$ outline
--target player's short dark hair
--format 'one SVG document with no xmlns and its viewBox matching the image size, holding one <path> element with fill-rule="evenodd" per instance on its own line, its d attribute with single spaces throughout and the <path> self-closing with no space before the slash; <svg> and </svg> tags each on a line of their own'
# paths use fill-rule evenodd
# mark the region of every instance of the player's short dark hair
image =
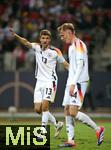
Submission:
<svg viewBox="0 0 111 150">
<path fill-rule="evenodd" d="M 64 31 L 68 29 L 72 31 L 73 33 L 75 30 L 74 25 L 71 23 L 65 23 L 63 24 L 56 29 L 60 32 L 61 29 L 65 30 Z"/>
<path fill-rule="evenodd" d="M 48 35 L 51 39 L 51 32 L 49 30 L 43 29 L 45 30 L 41 30 L 40 33 L 40 37 L 43 35 Z"/>
</svg>

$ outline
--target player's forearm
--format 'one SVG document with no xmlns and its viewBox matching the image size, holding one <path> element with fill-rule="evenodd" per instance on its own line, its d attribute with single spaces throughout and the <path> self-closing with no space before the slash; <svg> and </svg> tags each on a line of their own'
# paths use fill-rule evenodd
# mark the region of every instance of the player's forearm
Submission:
<svg viewBox="0 0 111 150">
<path fill-rule="evenodd" d="M 26 45 L 27 41 L 26 39 L 21 37 L 15 33 L 14 36 L 21 44 Z"/>
<path fill-rule="evenodd" d="M 21 37 L 15 33 L 14 32 L 14 37 L 22 44 L 29 48 L 33 48 L 32 47 L 31 43 L 24 38 Z"/>
<path fill-rule="evenodd" d="M 66 60 L 63 64 L 64 64 L 65 69 L 69 70 L 69 64 Z"/>
</svg>

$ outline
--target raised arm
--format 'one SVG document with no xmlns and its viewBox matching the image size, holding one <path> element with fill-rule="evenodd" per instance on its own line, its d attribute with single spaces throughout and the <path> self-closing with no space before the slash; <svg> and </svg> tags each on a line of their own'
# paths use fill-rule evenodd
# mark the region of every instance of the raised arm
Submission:
<svg viewBox="0 0 111 150">
<path fill-rule="evenodd" d="M 61 63 L 62 63 L 65 69 L 69 70 L 69 64 L 64 58 L 62 53 L 60 49 L 56 48 L 55 49 L 58 55 L 59 61 Z"/>
<path fill-rule="evenodd" d="M 61 50 L 58 49 L 58 56 L 59 54 L 60 58 L 63 58 L 61 59 L 65 61 L 62 61 L 62 63 L 65 69 L 69 70 L 69 63 L 65 60 L 61 51 Z"/>
<path fill-rule="evenodd" d="M 28 39 L 26 39 L 22 37 L 21 37 L 14 32 L 12 28 L 9 28 L 9 30 L 13 37 L 16 39 L 22 44 L 29 48 L 32 48 L 32 44 L 28 41 L 26 40 Z"/>
</svg>

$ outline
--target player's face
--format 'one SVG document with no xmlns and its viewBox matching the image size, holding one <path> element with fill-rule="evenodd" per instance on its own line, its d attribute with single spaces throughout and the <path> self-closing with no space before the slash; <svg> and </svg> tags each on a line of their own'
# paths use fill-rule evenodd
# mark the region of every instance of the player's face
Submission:
<svg viewBox="0 0 111 150">
<path fill-rule="evenodd" d="M 41 35 L 40 40 L 41 45 L 45 48 L 47 48 L 49 45 L 51 40 L 50 36 L 46 35 Z"/>
<path fill-rule="evenodd" d="M 64 41 L 64 33 L 63 29 L 60 29 L 59 34 L 62 41 Z"/>
<path fill-rule="evenodd" d="M 67 29 L 68 30 L 63 31 L 63 38 L 66 43 L 71 43 L 72 32 L 71 31 Z"/>
</svg>

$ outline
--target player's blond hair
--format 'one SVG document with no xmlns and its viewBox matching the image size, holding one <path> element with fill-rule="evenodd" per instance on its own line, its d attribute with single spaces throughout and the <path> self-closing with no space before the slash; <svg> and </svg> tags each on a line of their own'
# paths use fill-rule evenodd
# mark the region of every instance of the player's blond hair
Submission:
<svg viewBox="0 0 111 150">
<path fill-rule="evenodd" d="M 64 30 L 64 31 L 68 29 L 72 31 L 73 32 L 75 32 L 75 29 L 73 24 L 71 23 L 65 23 L 63 24 L 57 28 L 58 32 L 62 31 L 60 30 Z"/>
</svg>

